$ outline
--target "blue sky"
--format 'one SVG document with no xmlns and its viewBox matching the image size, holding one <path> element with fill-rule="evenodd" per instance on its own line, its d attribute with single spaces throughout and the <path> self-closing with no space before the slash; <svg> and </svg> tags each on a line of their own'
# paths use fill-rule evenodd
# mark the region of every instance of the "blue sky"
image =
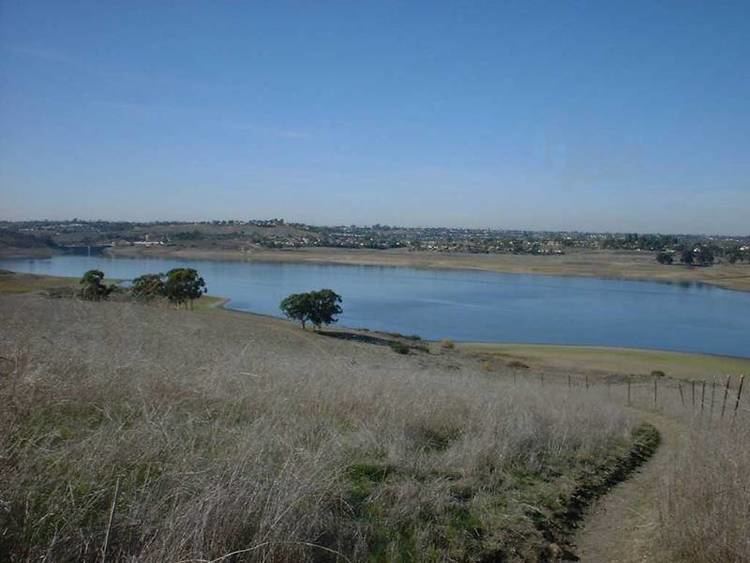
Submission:
<svg viewBox="0 0 750 563">
<path fill-rule="evenodd" d="M 750 2 L 530 2 L 325 2 L 158 2 L 0 1 L 0 217 L 8 219 L 77 217 L 133 220 L 279 217 L 311 223 L 449 225 L 509 228 L 748 234 L 750 229 Z"/>
</svg>

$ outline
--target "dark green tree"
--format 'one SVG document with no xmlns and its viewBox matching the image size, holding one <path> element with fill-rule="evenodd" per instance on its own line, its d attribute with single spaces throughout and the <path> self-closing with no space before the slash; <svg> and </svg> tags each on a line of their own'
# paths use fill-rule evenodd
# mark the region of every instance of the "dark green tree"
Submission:
<svg viewBox="0 0 750 563">
<path fill-rule="evenodd" d="M 337 322 L 336 316 L 342 313 L 341 296 L 329 289 L 320 289 L 322 290 L 290 295 L 281 302 L 280 307 L 282 311 L 288 318 L 299 321 L 304 329 L 308 320 L 318 329 L 324 324 L 326 325 Z"/>
<path fill-rule="evenodd" d="M 191 307 L 193 300 L 200 298 L 207 290 L 205 282 L 203 278 L 199 276 L 197 270 L 190 268 L 176 268 L 167 272 L 164 292 L 167 298 L 173 303 L 180 305 L 185 304 Z"/>
<path fill-rule="evenodd" d="M 693 264 L 694 260 L 693 249 L 689 248 L 686 248 L 682 251 L 680 261 L 685 264 L 689 264 L 687 265 Z"/>
<path fill-rule="evenodd" d="M 309 314 L 312 309 L 309 293 L 298 293 L 296 294 L 291 294 L 281 301 L 280 308 L 283 313 L 289 318 L 300 322 L 303 329 L 304 329 L 309 318 Z"/>
<path fill-rule="evenodd" d="M 134 279 L 130 289 L 132 295 L 137 298 L 148 300 L 165 296 L 166 292 L 165 275 L 161 273 L 157 274 L 145 274 Z"/>
<path fill-rule="evenodd" d="M 706 246 L 699 246 L 695 254 L 695 258 L 697 262 L 701 265 L 706 266 L 713 264 L 714 260 L 714 252 L 710 247 Z"/>
<path fill-rule="evenodd" d="M 98 301 L 107 298 L 114 288 L 113 286 L 107 286 L 103 283 L 104 277 L 104 273 L 99 270 L 88 270 L 83 276 L 80 281 L 81 288 L 79 292 L 79 296 L 84 299 L 94 301 Z"/>
<path fill-rule="evenodd" d="M 672 264 L 673 262 L 673 258 L 671 254 L 667 252 L 659 252 L 656 257 L 656 260 L 661 264 L 666 264 L 664 265 Z"/>
</svg>

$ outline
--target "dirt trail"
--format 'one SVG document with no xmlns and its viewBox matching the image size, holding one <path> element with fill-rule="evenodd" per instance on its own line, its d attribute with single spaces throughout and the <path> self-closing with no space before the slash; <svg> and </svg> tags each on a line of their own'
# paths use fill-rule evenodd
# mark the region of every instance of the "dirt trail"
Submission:
<svg viewBox="0 0 750 563">
<path fill-rule="evenodd" d="M 626 563 L 659 562 L 659 556 L 655 549 L 658 541 L 658 495 L 666 470 L 685 437 L 685 429 L 679 422 L 661 415 L 641 412 L 642 418 L 656 427 L 661 435 L 661 445 L 644 467 L 629 479 L 617 486 L 594 505 L 575 541 L 577 547 L 576 552 L 582 562 L 593 563 Z"/>
</svg>

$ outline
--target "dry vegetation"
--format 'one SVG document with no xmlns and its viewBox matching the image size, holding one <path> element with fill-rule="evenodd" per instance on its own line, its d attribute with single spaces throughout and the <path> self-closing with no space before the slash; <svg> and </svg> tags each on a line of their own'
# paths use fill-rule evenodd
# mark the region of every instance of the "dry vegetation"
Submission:
<svg viewBox="0 0 750 563">
<path fill-rule="evenodd" d="M 704 426 L 695 421 L 685 439 L 685 444 L 677 453 L 670 469 L 665 476 L 665 484 L 660 498 L 661 530 L 660 538 L 667 560 L 700 563 L 750 562 L 750 442 L 747 425 Z"/>
<path fill-rule="evenodd" d="M 396 354 L 388 348 L 304 333 L 284 322 L 222 311 L 178 311 L 128 303 L 95 303 L 23 295 L 0 297 L 1 335 L 0 424 L 0 560 L 100 560 L 105 544 L 108 560 L 176 561 L 213 559 L 244 549 L 233 560 L 285 561 L 538 559 L 554 534 L 553 525 L 580 477 L 628 446 L 633 420 L 606 400 L 603 393 L 567 394 L 532 383 L 512 385 L 512 378 L 482 371 L 476 362 L 452 352 Z"/>
</svg>

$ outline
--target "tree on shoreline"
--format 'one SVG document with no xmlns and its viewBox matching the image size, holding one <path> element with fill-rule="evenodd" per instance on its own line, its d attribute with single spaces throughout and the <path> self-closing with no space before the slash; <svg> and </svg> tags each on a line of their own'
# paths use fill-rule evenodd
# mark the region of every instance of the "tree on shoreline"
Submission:
<svg viewBox="0 0 750 563">
<path fill-rule="evenodd" d="M 666 252 L 659 252 L 656 257 L 656 259 L 660 264 L 669 265 L 673 263 L 673 257 L 670 253 Z"/>
<path fill-rule="evenodd" d="M 133 280 L 131 288 L 131 294 L 136 298 L 148 300 L 165 296 L 165 284 L 164 280 L 165 276 L 162 272 L 158 274 L 145 274 L 138 277 Z"/>
<path fill-rule="evenodd" d="M 115 286 L 108 286 L 103 283 L 105 275 L 101 270 L 92 269 L 86 272 L 80 280 L 81 288 L 78 295 L 83 299 L 93 301 L 98 301 L 106 298 L 113 290 Z"/>
<path fill-rule="evenodd" d="M 322 290 L 303 293 L 291 294 L 280 303 L 280 309 L 288 318 L 299 321 L 304 330 L 307 322 L 311 322 L 316 329 L 320 329 L 321 325 L 327 325 L 337 322 L 336 316 L 343 312 L 341 305 L 342 297 L 329 289 L 320 289 Z"/>
<path fill-rule="evenodd" d="M 178 305 L 185 304 L 192 308 L 192 304 L 193 300 L 200 298 L 207 290 L 205 282 L 203 278 L 199 276 L 197 270 L 190 268 L 176 268 L 167 272 L 164 287 L 164 293 L 170 301 Z"/>
</svg>

